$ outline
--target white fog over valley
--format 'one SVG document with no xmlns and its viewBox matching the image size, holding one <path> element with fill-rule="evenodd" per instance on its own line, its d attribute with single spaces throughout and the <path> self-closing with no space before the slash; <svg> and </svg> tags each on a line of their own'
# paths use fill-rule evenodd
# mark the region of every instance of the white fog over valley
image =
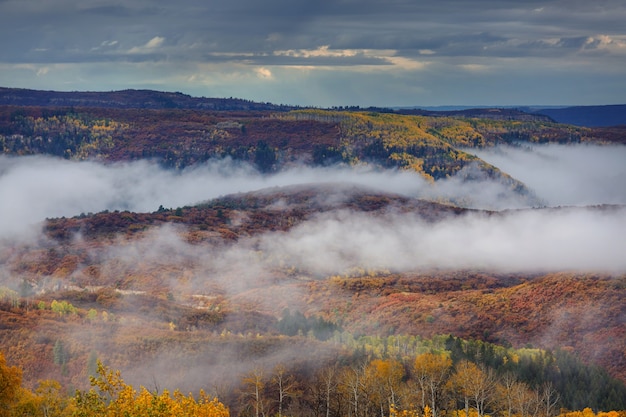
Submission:
<svg viewBox="0 0 626 417">
<path fill-rule="evenodd" d="M 153 163 L 145 161 L 111 164 L 92 162 L 74 162 L 46 157 L 0 157 L 0 193 L 4 200 L 0 210 L 0 234 L 4 245 L 35 238 L 44 219 L 107 210 L 127 210 L 137 212 L 154 212 L 161 205 L 172 208 L 195 204 L 228 194 L 286 185 L 337 182 L 358 184 L 383 191 L 415 197 L 461 201 L 474 208 L 501 209 L 520 209 L 539 204 L 546 207 L 626 204 L 626 147 L 549 145 L 543 146 L 473 150 L 475 154 L 525 183 L 537 199 L 522 199 L 501 185 L 485 180 L 468 184 L 455 177 L 432 185 L 416 174 L 405 171 L 378 170 L 370 168 L 293 168 L 268 176 L 261 176 L 252 168 L 225 160 L 208 163 L 180 171 L 166 170 Z M 295 227 L 288 233 L 267 233 L 250 241 L 242 240 L 235 245 L 211 249 L 225 259 L 224 266 L 258 246 L 271 257 L 282 259 L 311 273 L 325 275 L 344 271 L 356 266 L 404 271 L 420 268 L 486 268 L 507 271 L 540 270 L 605 270 L 611 272 L 626 272 L 626 252 L 622 234 L 626 227 L 626 207 L 608 209 L 524 210 L 506 210 L 497 215 L 470 214 L 431 224 L 412 214 L 390 214 L 380 217 L 346 211 L 324 213 Z M 178 252 L 199 259 L 203 250 L 174 237 L 170 227 L 148 235 L 135 248 L 145 258 L 148 246 L 157 260 Z M 251 266 L 254 276 L 263 265 Z"/>
</svg>

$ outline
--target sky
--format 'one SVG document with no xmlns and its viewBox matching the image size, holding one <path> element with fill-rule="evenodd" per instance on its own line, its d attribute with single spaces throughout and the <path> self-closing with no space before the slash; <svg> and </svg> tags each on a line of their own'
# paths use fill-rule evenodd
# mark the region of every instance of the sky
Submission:
<svg viewBox="0 0 626 417">
<path fill-rule="evenodd" d="M 369 106 L 510 105 L 579 105 L 620 104 L 626 102 L 626 3 L 622 0 L 281 0 L 177 0 L 136 0 L 127 3 L 116 0 L 0 0 L 0 86 L 65 91 L 106 91 L 128 89 L 146 89 L 181 92 L 199 97 L 234 97 L 273 103 L 325 107 L 351 105 Z"/>
</svg>

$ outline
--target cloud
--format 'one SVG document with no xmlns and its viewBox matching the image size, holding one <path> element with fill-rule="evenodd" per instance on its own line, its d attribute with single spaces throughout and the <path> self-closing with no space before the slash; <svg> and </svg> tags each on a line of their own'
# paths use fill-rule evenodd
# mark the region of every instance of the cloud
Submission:
<svg viewBox="0 0 626 417">
<path fill-rule="evenodd" d="M 490 68 L 486 65 L 478 64 L 462 64 L 458 66 L 465 70 L 471 72 L 479 72 L 488 71 L 489 69 Z"/>
<path fill-rule="evenodd" d="M 96 51 L 105 49 L 109 49 L 118 45 L 119 42 L 116 40 L 106 40 L 101 42 L 98 46 L 91 48 L 92 51 Z"/>
<path fill-rule="evenodd" d="M 38 69 L 37 68 L 36 75 L 39 76 L 37 77 L 44 76 L 49 72 L 50 68 L 48 67 L 42 67 Z"/>
<path fill-rule="evenodd" d="M 598 35 L 596 36 L 588 37 L 585 41 L 582 49 L 586 51 L 589 50 L 598 50 L 605 51 L 610 53 L 619 54 L 626 54 L 626 36 L 618 36 Z"/>
<path fill-rule="evenodd" d="M 0 84 L 31 88 L 108 90 L 118 88 L 143 88 L 156 85 L 168 91 L 181 91 L 200 96 L 212 95 L 218 88 L 190 75 L 190 68 L 209 63 L 225 63 L 213 68 L 212 76 L 222 81 L 223 95 L 286 103 L 325 105 L 392 105 L 482 104 L 480 90 L 492 95 L 491 104 L 597 104 L 617 102 L 625 95 L 620 78 L 624 64 L 624 28 L 626 7 L 617 0 L 598 2 L 524 2 L 479 0 L 464 2 L 360 2 L 357 8 L 352 2 L 291 3 L 280 0 L 264 2 L 262 7 L 250 1 L 215 1 L 210 7 L 193 0 L 185 0 L 180 3 L 139 2 L 127 7 L 105 0 L 95 5 L 78 5 L 65 1 L 42 4 L 35 8 L 28 2 L 0 2 L 0 40 L 0 64 L 68 64 L 72 70 L 46 76 L 46 85 L 32 73 L 3 72 Z M 274 66 L 292 66 L 289 76 L 293 81 L 280 86 L 250 87 L 227 76 L 239 66 L 248 66 L 248 73 L 261 66 L 275 72 Z M 323 74 L 316 80 L 298 70 L 302 66 L 339 69 L 351 76 L 352 83 L 343 83 L 342 74 Z M 472 73 L 458 74 L 459 65 L 480 65 L 494 69 L 486 80 Z M 158 83 L 144 82 L 147 66 L 158 75 Z M 535 83 L 538 87 L 528 99 L 525 85 Z M 595 94 L 570 88 L 587 84 Z M 307 94 L 298 95 L 296 103 L 291 92 L 304 89 Z M 376 78 L 360 75 L 365 69 L 376 74 Z M 461 76 L 465 89 L 454 83 Z M 115 38 L 116 45 L 102 43 Z M 370 86 L 385 85 L 378 91 Z M 99 70 L 89 66 L 96 61 Z M 305 99 L 316 96 L 314 103 Z"/>
<path fill-rule="evenodd" d="M 512 272 L 531 272 L 551 270 L 589 270 L 619 272 L 626 272 L 626 250 L 620 244 L 620 230 L 626 230 L 626 208 L 596 212 L 588 209 L 567 209 L 560 212 L 548 209 L 515 211 L 497 215 L 469 214 L 435 223 L 427 223 L 412 215 L 393 215 L 374 217 L 359 213 L 340 212 L 322 215 L 317 220 L 301 224 L 289 233 L 264 237 L 261 244 L 263 250 L 283 258 L 286 264 L 292 264 L 310 272 L 325 275 L 347 272 L 354 268 L 365 268 L 403 272 L 427 269 L 473 269 Z"/>
<path fill-rule="evenodd" d="M 156 49 L 160 48 L 163 44 L 166 38 L 158 36 L 156 36 L 151 39 L 145 44 L 137 47 L 133 47 L 127 52 L 131 54 L 144 53 L 152 52 Z"/>
<path fill-rule="evenodd" d="M 73 216 L 84 213 L 106 210 L 127 210 L 139 212 L 154 212 L 159 206 L 176 207 L 195 204 L 223 195 L 303 182 L 351 181 L 384 187 L 391 177 L 396 184 L 389 186 L 390 190 L 417 187 L 422 182 L 417 174 L 393 172 L 380 174 L 370 169 L 361 170 L 297 168 L 268 177 L 260 176 L 256 170 L 246 164 L 236 164 L 228 160 L 214 161 L 179 171 L 165 170 L 155 163 L 144 161 L 105 165 L 95 162 L 74 162 L 41 156 L 15 158 L 0 156 L 0 196 L 13 203 L 0 206 L 0 235 L 18 234 L 48 217 Z"/>
<path fill-rule="evenodd" d="M 273 78 L 273 74 L 272 73 L 269 69 L 262 67 L 256 69 L 256 72 L 259 78 L 264 79 L 271 79 Z"/>
<path fill-rule="evenodd" d="M 601 146 L 585 145 L 573 146 L 551 145 L 523 145 L 516 147 L 503 146 L 490 149 L 472 149 L 467 151 L 497 167 L 526 184 L 546 204 L 551 206 L 566 205 L 626 204 L 626 146 Z"/>
</svg>

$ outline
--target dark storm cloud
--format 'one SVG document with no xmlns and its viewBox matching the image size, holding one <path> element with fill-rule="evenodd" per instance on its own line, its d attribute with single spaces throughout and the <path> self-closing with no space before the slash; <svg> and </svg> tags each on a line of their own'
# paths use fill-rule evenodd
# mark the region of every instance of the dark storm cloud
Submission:
<svg viewBox="0 0 626 417">
<path fill-rule="evenodd" d="M 243 1 L 215 1 L 208 3 L 188 0 L 174 3 L 157 1 L 149 2 L 134 2 L 131 7 L 114 2 L 75 3 L 58 1 L 38 2 L 7 2 L 2 4 L 5 31 L 19 31 L 35 49 L 39 42 L 57 41 L 65 46 L 90 41 L 92 47 L 101 43 L 103 34 L 118 36 L 120 45 L 130 48 L 143 44 L 155 36 L 166 37 L 174 46 L 183 47 L 191 42 L 202 43 L 202 51 L 227 52 L 259 52 L 263 50 L 315 48 L 327 44 L 334 48 L 422 49 L 427 48 L 450 54 L 459 54 L 464 46 L 473 51 L 516 38 L 531 46 L 536 39 L 565 35 L 564 40 L 577 34 L 579 39 L 601 33 L 623 21 L 625 7 L 618 2 L 604 2 L 605 9 L 586 3 L 481 1 L 405 2 L 364 1 L 314 2 L 276 0 L 267 2 Z M 585 27 L 578 22 L 584 18 Z"/>
<path fill-rule="evenodd" d="M 373 105 L 412 104 L 433 99 L 461 102 L 479 101 L 471 94 L 450 86 L 461 69 L 469 91 L 489 90 L 488 80 L 502 78 L 523 65 L 526 71 L 515 74 L 517 84 L 540 83 L 547 91 L 532 103 L 547 102 L 546 98 L 563 102 L 575 99 L 590 101 L 584 92 L 557 100 L 569 90 L 552 80 L 562 78 L 570 86 L 579 83 L 562 71 L 570 72 L 597 86 L 605 104 L 624 96 L 624 87 L 615 89 L 626 62 L 626 4 L 617 0 L 589 2 L 563 0 L 541 1 L 484 0 L 466 1 L 353 0 L 289 1 L 216 0 L 209 2 L 186 0 L 175 2 L 141 0 L 127 4 L 109 0 L 76 2 L 52 0 L 48 1 L 0 1 L 0 84 L 7 86 L 88 89 L 138 88 L 143 87 L 183 91 L 196 95 L 211 95 L 226 88 L 226 95 L 265 100 L 280 96 L 279 102 L 292 103 L 288 95 L 305 83 L 311 92 L 329 94 L 325 101 L 321 97 L 301 104 L 335 105 L 356 103 Z M 387 84 L 389 93 L 363 96 L 352 89 L 335 91 L 345 70 L 347 78 L 361 83 L 357 90 L 369 89 L 373 72 L 376 84 Z M 525 91 L 511 83 L 504 89 L 498 88 L 495 105 L 507 99 L 510 104 L 520 104 Z M 425 91 L 431 88 L 434 93 L 397 98 L 395 91 Z M 325 70 L 338 69 L 335 79 L 330 73 L 316 74 L 300 71 L 304 68 Z M 476 78 L 476 70 L 491 70 L 488 79 Z M 259 73 L 264 81 L 281 80 L 279 84 L 259 83 Z M 339 92 L 343 101 L 329 102 Z M 418 87 L 405 85 L 408 79 Z M 431 101 L 423 104 L 442 104 Z"/>
</svg>

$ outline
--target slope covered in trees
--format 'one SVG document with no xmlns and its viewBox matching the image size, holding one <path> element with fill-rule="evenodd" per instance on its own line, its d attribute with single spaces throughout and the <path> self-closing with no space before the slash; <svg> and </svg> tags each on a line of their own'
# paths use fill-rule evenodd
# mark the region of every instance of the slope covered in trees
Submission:
<svg viewBox="0 0 626 417">
<path fill-rule="evenodd" d="M 152 213 L 109 212 L 47 220 L 47 239 L 3 252 L 4 265 L 19 292 L 4 291 L 0 341 L 8 358 L 28 372 L 27 384 L 34 387 L 38 379 L 58 379 L 65 386 L 84 386 L 98 357 L 144 384 L 155 377 L 150 369 L 158 369 L 157 385 L 173 390 L 221 389 L 236 397 L 223 401 L 238 405 L 235 387 L 259 364 L 270 366 L 263 373 L 268 379 L 272 368 L 282 363 L 298 375 L 301 384 L 310 383 L 310 372 L 334 362 L 412 357 L 422 353 L 447 351 L 454 363 L 467 359 L 500 372 L 511 370 L 512 363 L 524 364 L 514 372 L 531 388 L 548 381 L 557 387 L 564 406 L 576 410 L 587 406 L 604 410 L 619 408 L 620 384 L 606 374 L 624 379 L 626 367 L 623 354 L 625 337 L 623 321 L 624 277 L 589 273 L 508 274 L 485 271 L 430 271 L 398 272 L 355 268 L 340 275 L 323 276 L 275 258 L 254 240 L 268 232 L 284 233 L 323 213 L 349 209 L 375 216 L 401 212 L 414 213 L 430 223 L 461 216 L 471 211 L 350 186 L 337 191 L 344 199 L 329 198 L 327 186 L 279 188 L 224 197 L 193 207 L 158 210 Z M 251 270 L 259 262 L 266 267 Z M 439 338 L 442 333 L 456 337 Z"/>
<path fill-rule="evenodd" d="M 177 109 L 122 109 L 112 108 L 0 106 L 0 148 L 4 154 L 13 155 L 45 154 L 78 160 L 93 158 L 108 161 L 133 160 L 144 158 L 154 159 L 169 167 L 183 168 L 213 158 L 229 158 L 253 163 L 263 172 L 271 172 L 296 163 L 306 163 L 316 165 L 373 163 L 385 167 L 398 167 L 418 171 L 427 178 L 436 179 L 454 175 L 469 163 L 476 163 L 490 176 L 502 175 L 494 167 L 490 167 L 463 151 L 467 147 L 492 145 L 500 143 L 566 143 L 623 141 L 624 132 L 619 130 L 608 135 L 604 131 L 558 124 L 540 120 L 505 120 L 456 116 L 445 117 L 404 115 L 387 113 L 307 110 L 280 112 L 261 110 L 239 111 L 220 111 Z"/>
<path fill-rule="evenodd" d="M 39 380 L 33 390 L 21 386 L 20 369 L 0 364 L 0 377 L 6 382 L 3 400 L 5 414 L 9 416 L 28 415 L 84 416 L 107 415 L 204 415 L 208 416 L 249 415 L 384 415 L 454 416 L 459 414 L 480 416 L 493 415 L 540 417 L 563 415 L 580 404 L 587 416 L 594 409 L 623 409 L 626 387 L 599 369 L 584 366 L 564 350 L 554 353 L 533 349 L 512 349 L 476 341 L 466 341 L 453 337 L 426 339 L 404 336 L 381 338 L 366 337 L 355 339 L 343 334 L 349 347 L 338 350 L 335 357 L 317 358 L 306 367 L 299 366 L 294 362 L 280 362 L 270 365 L 263 361 L 243 372 L 231 366 L 219 381 L 203 380 L 204 387 L 210 387 L 211 393 L 206 393 L 204 388 L 196 388 L 196 394 L 183 394 L 179 389 L 172 392 L 157 385 L 149 389 L 144 386 L 137 389 L 123 380 L 119 371 L 113 371 L 96 360 L 89 377 L 91 388 L 78 389 L 74 395 L 68 394 L 56 380 Z M 612 410 L 606 417 L 623 415 Z M 213 396 L 219 391 L 220 400 Z"/>
<path fill-rule="evenodd" d="M 447 196 L 425 200 L 324 178 L 329 182 L 258 189 L 173 208 L 151 203 L 147 211 L 109 210 L 52 217 L 19 236 L 0 236 L 0 350 L 11 366 L 0 365 L 14 391 L 5 390 L 7 415 L 173 414 L 242 415 L 480 417 L 491 415 L 530 417 L 590 417 L 597 412 L 624 409 L 626 371 L 625 278 L 620 265 L 611 269 L 598 262 L 580 268 L 567 250 L 564 262 L 545 262 L 552 250 L 588 235 L 571 233 L 580 217 L 601 228 L 611 244 L 624 209 L 619 205 L 498 211 L 485 211 L 456 207 Z M 621 128 L 598 130 L 558 124 L 546 118 L 515 111 L 468 111 L 446 114 L 391 111 L 387 109 L 298 109 L 232 100 L 196 99 L 179 94 L 138 91 L 81 94 L 1 90 L 0 97 L 13 102 L 0 106 L 0 147 L 8 172 L 19 162 L 51 159 L 19 157 L 44 154 L 73 161 L 98 161 L 98 167 L 126 166 L 118 161 L 157 160 L 165 169 L 148 171 L 155 175 L 184 175 L 200 162 L 227 159 L 243 165 L 261 181 L 316 167 L 342 167 L 343 172 L 359 173 L 358 167 L 401 176 L 411 171 L 410 181 L 434 185 L 461 178 L 460 188 L 485 177 L 532 201 L 532 195 L 523 183 L 468 153 L 467 149 L 504 144 L 623 142 Z M 506 235 L 532 237 L 493 259 L 482 256 L 494 246 L 507 246 Z M 333 168 L 309 171 L 339 173 Z M 193 185 L 204 190 L 207 179 Z M 542 228 L 549 227 L 554 236 L 544 235 Z"/>
</svg>

